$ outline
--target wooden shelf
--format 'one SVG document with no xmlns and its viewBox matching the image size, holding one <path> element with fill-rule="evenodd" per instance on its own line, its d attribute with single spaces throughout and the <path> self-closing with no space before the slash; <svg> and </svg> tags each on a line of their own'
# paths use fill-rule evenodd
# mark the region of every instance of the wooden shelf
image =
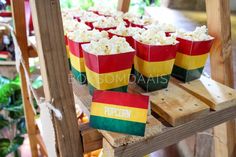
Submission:
<svg viewBox="0 0 236 157">
<path fill-rule="evenodd" d="M 144 137 L 133 136 L 106 131 L 99 131 L 103 136 L 103 154 L 111 156 L 142 156 L 175 143 L 197 133 L 197 132 L 206 130 L 236 117 L 236 91 L 230 88 L 205 77 L 201 77 L 203 78 L 184 84 L 172 78 L 167 89 L 149 93 L 146 93 L 134 83 L 129 85 L 128 92 L 133 93 L 145 94 L 150 96 L 152 113 L 154 114 L 148 116 L 148 120 Z M 82 110 L 89 115 L 91 101 L 92 97 L 90 96 L 86 85 L 79 85 L 74 79 L 73 83 L 73 87 L 76 103 L 80 104 Z M 85 127 L 89 128 L 88 123 Z"/>
</svg>

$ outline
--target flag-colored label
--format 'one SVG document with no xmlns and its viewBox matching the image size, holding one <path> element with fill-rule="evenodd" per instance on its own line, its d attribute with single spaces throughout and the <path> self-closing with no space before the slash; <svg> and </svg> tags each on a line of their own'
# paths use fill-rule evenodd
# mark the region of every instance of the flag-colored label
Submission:
<svg viewBox="0 0 236 157">
<path fill-rule="evenodd" d="M 91 127 L 99 129 L 133 135 L 144 136 L 148 110 L 149 97 L 147 96 L 133 94 L 125 93 L 110 91 L 102 91 L 98 90 L 94 92 L 91 108 L 90 123 Z"/>
</svg>

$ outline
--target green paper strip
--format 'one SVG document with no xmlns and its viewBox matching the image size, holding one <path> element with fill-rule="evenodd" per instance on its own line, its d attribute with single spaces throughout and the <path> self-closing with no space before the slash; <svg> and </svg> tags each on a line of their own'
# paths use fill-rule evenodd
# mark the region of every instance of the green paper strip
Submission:
<svg viewBox="0 0 236 157">
<path fill-rule="evenodd" d="M 107 90 L 109 91 L 113 91 L 122 92 L 127 92 L 128 86 L 124 86 L 120 87 Z M 93 95 L 93 92 L 97 89 L 88 82 L 89 91 L 90 95 Z"/>
<path fill-rule="evenodd" d="M 150 78 L 146 77 L 137 71 L 135 69 L 136 83 L 146 91 L 149 92 L 149 91 L 153 91 L 162 89 L 167 88 L 170 77 L 170 75 L 166 75 L 158 77 L 154 77 Z"/>
<path fill-rule="evenodd" d="M 87 84 L 86 73 L 84 72 L 80 72 L 76 70 L 72 65 L 71 68 L 72 71 L 71 71 L 76 80 L 81 84 Z"/>
<path fill-rule="evenodd" d="M 71 65 L 70 58 L 68 58 L 69 70 L 72 70 Z"/>
<path fill-rule="evenodd" d="M 134 122 L 121 120 L 110 118 L 108 118 L 92 115 L 90 117 L 90 126 L 94 128 L 99 129 L 111 131 L 116 132 L 128 134 L 140 136 L 144 136 L 145 130 L 145 123 Z"/>
<path fill-rule="evenodd" d="M 173 70 L 171 75 L 179 80 L 184 81 L 182 82 L 187 82 L 200 78 L 203 70 L 205 68 L 203 67 L 191 70 L 187 70 L 178 66 L 174 65 Z"/>
</svg>

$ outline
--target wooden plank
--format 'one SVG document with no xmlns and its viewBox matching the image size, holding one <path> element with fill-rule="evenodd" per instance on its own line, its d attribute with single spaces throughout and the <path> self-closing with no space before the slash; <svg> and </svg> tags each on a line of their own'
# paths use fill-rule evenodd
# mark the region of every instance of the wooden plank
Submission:
<svg viewBox="0 0 236 157">
<path fill-rule="evenodd" d="M 118 0 L 118 4 L 117 9 L 120 11 L 124 12 L 128 12 L 129 11 L 130 1 L 131 0 Z"/>
<path fill-rule="evenodd" d="M 48 101 L 54 100 L 53 106 L 59 110 L 62 114 L 63 118 L 60 120 L 53 116 L 54 127 L 56 132 L 56 138 L 57 144 L 58 156 L 68 157 L 76 157 L 83 156 L 82 144 L 76 116 L 73 95 L 71 85 L 68 78 L 69 70 L 63 33 L 61 14 L 60 8 L 60 4 L 59 0 L 31 0 L 31 6 L 34 26 L 36 37 L 37 49 L 40 61 L 40 65 L 44 86 L 45 99 Z"/>
<path fill-rule="evenodd" d="M 213 111 L 211 112 L 206 116 L 204 116 L 184 124 L 176 127 L 172 127 L 163 125 L 162 132 L 161 132 L 155 136 L 147 139 L 146 140 L 125 145 L 118 147 L 113 147 L 107 139 L 103 139 L 103 152 L 104 154 L 110 156 L 108 157 L 119 156 L 119 157 L 126 156 L 137 156 L 135 157 L 143 156 L 157 150 L 176 143 L 196 133 L 207 129 L 220 124 L 231 119 L 236 117 L 236 106 L 235 106 L 217 111 Z"/>
<path fill-rule="evenodd" d="M 14 21 L 14 25 L 16 37 L 22 52 L 22 58 L 24 59 L 26 67 L 29 74 L 29 64 L 28 57 L 29 59 L 28 50 L 27 39 L 26 28 L 25 15 L 25 11 L 24 0 L 11 0 L 11 6 L 13 14 Z M 33 157 L 37 157 L 38 155 L 37 144 L 36 137 L 37 131 L 34 118 L 35 115 L 32 108 L 32 105 L 30 104 L 29 97 L 25 75 L 22 65 L 21 64 L 20 69 L 21 89 L 24 107 L 24 111 L 26 120 L 26 125 L 30 143 L 31 153 Z"/>
<path fill-rule="evenodd" d="M 159 121 L 152 116 L 149 116 L 146 124 L 145 135 L 144 137 L 128 135 L 126 134 L 122 134 L 113 132 L 105 131 L 100 130 L 100 131 L 102 134 L 109 142 L 113 147 L 120 147 L 120 146 L 132 143 L 137 143 L 135 142 L 143 141 L 152 137 L 153 137 L 162 131 L 162 128 L 163 126 L 160 121 Z"/>
<path fill-rule="evenodd" d="M 81 133 L 83 141 L 83 145 L 84 153 L 87 153 L 95 150 L 103 148 L 102 147 L 102 140 L 103 136 L 98 131 L 98 130 L 91 128 L 88 129 L 81 132 Z"/>
<path fill-rule="evenodd" d="M 164 119 L 170 124 L 173 126 L 176 126 L 190 121 L 207 114 L 209 113 L 209 107 L 204 103 L 187 92 L 182 89 L 176 85 L 170 82 L 167 89 L 165 89 L 154 92 L 148 94 L 150 97 L 152 110 L 162 117 Z"/>
<path fill-rule="evenodd" d="M 209 105 L 211 109 L 216 110 L 217 110 L 233 106 L 236 104 L 236 91 L 233 89 L 217 82 L 211 79 L 210 79 L 203 76 L 200 79 L 192 81 L 193 82 L 184 83 L 180 83 L 180 87 L 181 86 L 186 90 L 188 91 L 193 95 L 197 97 L 208 105 Z"/>
<path fill-rule="evenodd" d="M 233 71 L 232 43 L 231 38 L 231 32 L 230 9 L 230 0 L 206 0 L 207 22 L 209 33 L 210 34 L 215 37 L 215 41 L 211 50 L 210 61 L 211 59 L 211 76 L 214 80 L 234 88 L 234 76 L 232 75 Z M 231 120 L 233 121 L 228 122 L 226 127 L 222 125 L 217 128 L 214 128 L 215 135 L 221 140 L 215 140 L 215 155 L 220 157 L 221 156 L 230 156 L 228 157 L 236 156 L 236 129 L 235 120 Z M 221 138 L 221 134 L 216 133 L 225 128 L 228 128 L 224 131 L 228 133 Z M 221 141 L 226 141 L 227 145 L 223 146 L 223 145 L 219 143 Z M 227 154 L 223 153 L 222 148 L 227 149 Z M 217 11 L 214 10 L 217 9 Z"/>
</svg>

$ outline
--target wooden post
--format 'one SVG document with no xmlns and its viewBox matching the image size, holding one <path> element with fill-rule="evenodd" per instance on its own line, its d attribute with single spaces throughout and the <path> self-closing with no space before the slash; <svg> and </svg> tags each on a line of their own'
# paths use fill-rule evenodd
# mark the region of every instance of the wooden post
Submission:
<svg viewBox="0 0 236 157">
<path fill-rule="evenodd" d="M 232 56 L 231 33 L 230 10 L 229 0 L 206 0 L 207 17 L 207 21 L 209 30 L 209 34 L 216 38 L 213 46 L 211 50 L 211 77 L 215 80 L 231 87 L 234 87 L 233 68 Z M 215 138 L 215 157 L 220 156 L 219 157 L 223 156 L 234 157 L 236 156 L 235 148 L 236 144 L 236 133 L 235 122 L 236 121 L 232 120 L 213 129 Z"/>
<path fill-rule="evenodd" d="M 56 136 L 57 145 L 56 147 L 58 150 L 58 156 L 67 157 L 82 157 L 83 155 L 80 134 L 76 117 L 74 99 L 71 85 L 68 78 L 69 74 L 69 69 L 67 60 L 63 29 L 59 0 L 31 0 L 31 6 L 34 26 L 36 37 L 37 46 L 38 54 L 40 60 L 40 64 L 41 72 L 43 80 L 45 97 L 48 102 L 54 99 L 53 107 L 59 109 L 63 116 L 62 120 L 58 120 L 55 116 L 53 119 Z"/>
<path fill-rule="evenodd" d="M 128 12 L 130 3 L 130 0 L 118 0 L 118 5 L 117 9 L 120 11 L 124 12 Z"/>
<path fill-rule="evenodd" d="M 12 9 L 14 21 L 15 31 L 16 37 L 17 39 L 22 52 L 22 58 L 24 59 L 26 67 L 27 67 L 29 73 L 29 64 L 28 60 L 29 56 L 28 51 L 27 34 L 26 29 L 25 14 L 24 10 L 25 12 L 24 0 L 11 0 Z M 34 120 L 35 116 L 32 107 L 30 103 L 29 98 L 26 81 L 25 74 L 22 66 L 20 66 L 20 70 L 21 88 L 22 95 L 24 107 L 24 112 L 26 120 L 26 125 L 30 143 L 31 151 L 33 157 L 37 157 L 38 156 L 37 143 L 36 137 L 37 133 L 37 128 Z"/>
</svg>

